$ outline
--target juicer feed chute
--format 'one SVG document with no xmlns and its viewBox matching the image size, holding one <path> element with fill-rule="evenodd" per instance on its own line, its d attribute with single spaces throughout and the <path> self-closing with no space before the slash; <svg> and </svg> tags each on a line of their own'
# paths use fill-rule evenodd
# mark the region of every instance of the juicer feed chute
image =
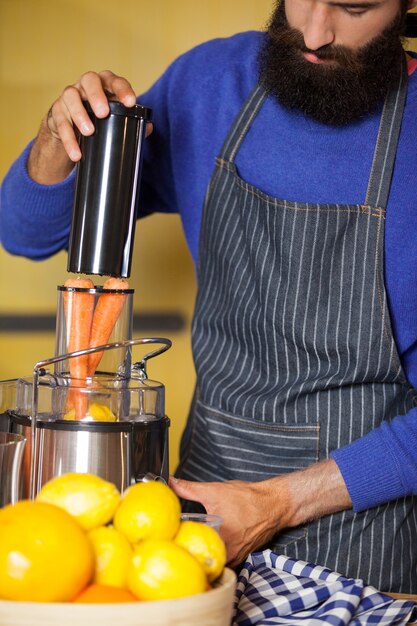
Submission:
<svg viewBox="0 0 417 626">
<path fill-rule="evenodd" d="M 134 290 L 129 288 L 117 289 L 110 289 L 103 286 L 93 286 L 89 288 L 70 286 L 66 284 L 57 287 L 56 333 L 55 340 L 55 355 L 63 355 L 99 345 L 95 342 L 97 331 L 94 335 L 94 317 L 107 317 L 106 302 L 116 307 L 116 312 L 114 324 L 109 324 L 108 331 L 98 343 L 103 344 L 120 344 L 125 340 L 132 339 L 133 313 L 133 300 Z M 85 360 L 86 368 L 83 378 L 93 376 L 96 372 L 124 378 L 130 378 L 131 362 L 131 347 L 115 347 L 111 350 L 103 351 L 98 350 L 85 357 L 59 360 L 54 363 L 54 372 L 75 379 L 80 368 L 75 367 L 77 361 Z M 75 334 L 81 324 L 85 326 L 88 335 L 83 342 L 82 333 Z M 80 308 L 88 309 L 91 319 L 87 319 L 87 312 L 81 314 L 85 316 L 80 320 Z M 77 278 L 70 283 L 77 284 Z M 78 281 L 83 284 L 88 281 Z M 126 281 L 119 281 L 126 285 Z"/>
</svg>

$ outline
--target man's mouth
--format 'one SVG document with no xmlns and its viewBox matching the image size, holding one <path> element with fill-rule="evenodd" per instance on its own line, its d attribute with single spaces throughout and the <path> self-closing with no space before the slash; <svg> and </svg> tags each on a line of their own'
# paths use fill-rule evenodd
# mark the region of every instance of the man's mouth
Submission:
<svg viewBox="0 0 417 626">
<path fill-rule="evenodd" d="M 309 62 L 315 64 L 328 64 L 333 63 L 331 62 L 333 61 L 320 58 L 315 54 L 310 52 L 303 52 L 303 57 Z"/>
</svg>

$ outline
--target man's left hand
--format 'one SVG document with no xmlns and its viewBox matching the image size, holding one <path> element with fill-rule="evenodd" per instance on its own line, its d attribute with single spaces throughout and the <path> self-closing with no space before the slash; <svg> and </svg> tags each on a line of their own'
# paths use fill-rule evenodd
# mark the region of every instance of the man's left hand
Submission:
<svg viewBox="0 0 417 626">
<path fill-rule="evenodd" d="M 286 491 L 282 477 L 259 482 L 251 483 L 240 481 L 215 482 L 209 483 L 193 482 L 180 479 L 171 478 L 169 484 L 178 496 L 184 499 L 200 502 L 209 514 L 215 514 L 224 518 L 220 533 L 226 545 L 227 551 L 227 561 L 233 567 L 244 561 L 248 554 L 264 545 L 275 534 L 285 526 Z M 279 485 L 283 486 L 280 494 Z"/>
</svg>

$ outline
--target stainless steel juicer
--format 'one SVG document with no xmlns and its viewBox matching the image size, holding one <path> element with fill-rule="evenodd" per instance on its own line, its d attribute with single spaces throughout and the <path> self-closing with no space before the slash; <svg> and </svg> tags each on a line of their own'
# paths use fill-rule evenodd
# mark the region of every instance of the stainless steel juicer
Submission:
<svg viewBox="0 0 417 626">
<path fill-rule="evenodd" d="M 53 477 L 69 472 L 91 473 L 113 482 L 121 492 L 135 482 L 146 480 L 168 480 L 169 447 L 168 442 L 169 419 L 165 414 L 165 389 L 163 384 L 149 379 L 147 375 L 147 361 L 165 352 L 171 345 L 171 340 L 163 338 L 144 338 L 121 341 L 58 356 L 35 363 L 33 378 L 22 378 L 0 382 L 0 393 L 2 409 L 0 416 L 0 431 L 21 434 L 27 439 L 24 455 L 20 493 L 21 498 L 34 497 L 45 483 Z M 99 372 L 87 381 L 84 386 L 74 385 L 67 373 L 56 373 L 49 371 L 48 367 L 74 358 L 101 350 L 130 349 L 134 346 L 148 346 L 160 343 L 159 348 L 146 354 L 132 366 L 129 378 Z M 65 400 L 73 389 L 88 397 L 89 406 L 98 406 L 106 419 L 106 412 L 115 417 L 115 421 L 87 417 L 81 421 L 69 419 L 65 413 Z"/>
<path fill-rule="evenodd" d="M 92 473 L 112 482 L 122 491 L 134 482 L 149 479 L 168 480 L 168 434 L 169 420 L 165 413 L 164 385 L 147 377 L 147 361 L 171 347 L 171 340 L 163 338 L 132 339 L 132 289 L 96 287 L 91 281 L 86 281 L 91 287 L 76 287 L 68 285 L 58 286 L 58 297 L 55 356 L 36 363 L 31 377 L 0 382 L 0 431 L 22 434 L 27 440 L 24 452 L 21 497 L 33 497 L 49 479 L 67 472 Z M 105 118 L 96 118 L 90 106 L 84 103 L 95 129 L 92 135 L 79 137 L 82 157 L 78 163 L 67 268 L 68 272 L 124 278 L 130 275 L 146 125 L 151 120 L 152 110 L 138 105 L 127 107 L 118 102 L 109 101 L 109 115 Z M 95 313 L 106 298 L 119 299 L 116 318 L 111 320 L 110 329 L 99 346 L 91 340 L 93 326 L 83 318 L 84 308 Z M 80 358 L 99 354 L 100 367 L 81 370 L 73 366 Z M 159 348 L 144 355 L 132 365 L 132 348 L 160 344 Z M 86 339 L 80 342 L 79 331 L 87 331 Z M 71 317 L 71 310 L 76 309 L 80 315 Z M 77 335 L 76 347 L 69 342 Z"/>
</svg>

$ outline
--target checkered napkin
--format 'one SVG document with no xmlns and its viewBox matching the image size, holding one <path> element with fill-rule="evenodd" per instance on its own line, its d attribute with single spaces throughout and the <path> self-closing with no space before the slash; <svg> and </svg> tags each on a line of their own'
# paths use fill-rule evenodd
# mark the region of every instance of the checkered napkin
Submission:
<svg viewBox="0 0 417 626">
<path fill-rule="evenodd" d="M 236 626 L 270 626 L 283 624 L 317 626 L 328 624 L 332 626 L 348 626 L 371 625 L 376 626 L 401 625 L 417 620 L 417 605 L 411 601 L 395 600 L 358 580 L 346 578 L 326 568 L 295 560 L 267 550 L 250 554 L 239 575 L 232 624 Z"/>
</svg>

